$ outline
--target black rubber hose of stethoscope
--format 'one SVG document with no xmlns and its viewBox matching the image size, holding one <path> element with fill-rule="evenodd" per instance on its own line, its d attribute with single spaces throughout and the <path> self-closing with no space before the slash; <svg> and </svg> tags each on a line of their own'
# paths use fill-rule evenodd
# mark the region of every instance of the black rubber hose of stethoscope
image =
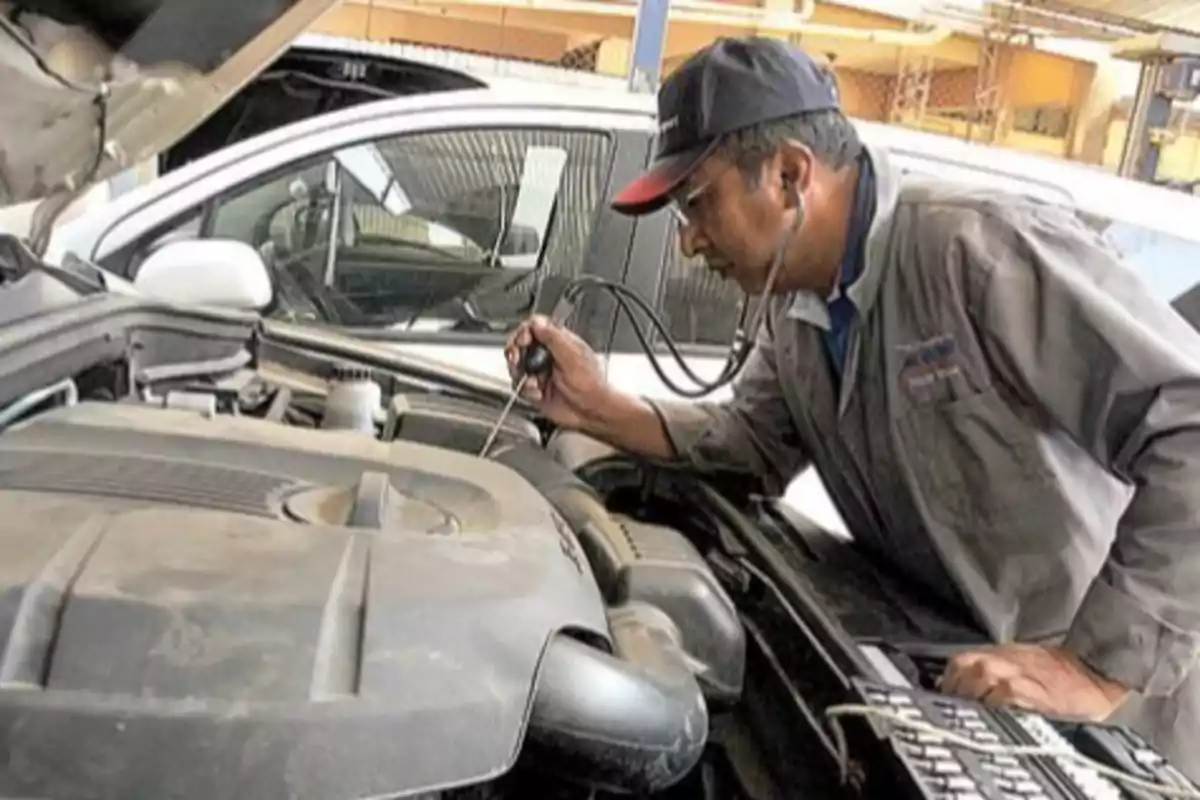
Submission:
<svg viewBox="0 0 1200 800">
<path fill-rule="evenodd" d="M 753 345 L 763 318 L 764 311 L 783 263 L 786 248 L 802 223 L 804 214 L 802 208 L 798 205 L 795 219 L 777 247 L 763 292 L 760 296 L 749 331 L 743 327 L 751 303 L 748 294 L 744 300 L 738 326 L 723 368 L 715 379 L 707 380 L 700 377 L 688 364 L 661 319 L 644 299 L 627 287 L 596 276 L 582 276 L 567 284 L 559 301 L 559 306 L 571 309 L 581 296 L 591 290 L 604 290 L 612 296 L 618 307 L 627 317 L 642 349 L 659 379 L 676 395 L 689 399 L 702 398 L 729 384 L 743 369 L 753 349 Z M 668 376 L 645 329 L 639 320 L 634 307 L 644 315 L 684 376 L 695 385 L 695 389 L 681 386 Z M 557 312 L 556 317 L 565 315 Z"/>
</svg>

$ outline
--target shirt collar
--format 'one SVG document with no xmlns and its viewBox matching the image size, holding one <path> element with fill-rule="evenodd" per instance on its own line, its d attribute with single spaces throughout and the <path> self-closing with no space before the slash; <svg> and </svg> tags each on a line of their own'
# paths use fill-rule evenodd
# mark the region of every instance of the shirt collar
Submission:
<svg viewBox="0 0 1200 800">
<path fill-rule="evenodd" d="M 847 242 L 838 281 L 830 294 L 824 297 L 814 292 L 804 291 L 794 293 L 787 314 L 789 318 L 796 319 L 826 330 L 832 326 L 829 305 L 845 296 L 860 312 L 859 303 L 852 290 L 864 267 L 866 242 L 877 202 L 874 171 L 871 154 L 865 151 L 859 158 L 859 172 L 847 232 Z"/>
<path fill-rule="evenodd" d="M 859 268 L 847 281 L 846 262 L 842 263 L 842 276 L 831 295 L 824 297 L 810 291 L 798 291 L 792 295 L 786 316 L 828 331 L 830 326 L 829 304 L 844 295 L 851 301 L 859 313 L 864 313 L 875 299 L 880 282 L 882 261 L 880 248 L 884 246 L 892 229 L 893 215 L 900 190 L 900 173 L 895 169 L 884 151 L 864 144 L 864 161 L 869 163 L 871 179 L 869 192 L 865 192 L 874 202 L 874 212 L 864 230 L 860 230 L 858 240 L 860 256 L 853 265 Z M 863 176 L 859 175 L 860 186 L 856 188 L 856 212 L 858 209 L 858 188 L 862 186 Z"/>
</svg>

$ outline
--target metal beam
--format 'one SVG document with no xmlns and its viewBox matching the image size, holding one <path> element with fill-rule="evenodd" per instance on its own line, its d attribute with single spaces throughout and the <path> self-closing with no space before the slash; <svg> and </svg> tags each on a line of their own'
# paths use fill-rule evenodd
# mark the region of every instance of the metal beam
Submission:
<svg viewBox="0 0 1200 800">
<path fill-rule="evenodd" d="M 628 85 L 631 92 L 653 93 L 657 91 L 661 75 L 661 68 L 666 39 L 670 0 L 639 0 L 635 20 Z"/>
<path fill-rule="evenodd" d="M 1012 24 L 1014 16 L 1012 6 L 998 12 L 997 16 L 983 33 L 979 46 L 979 59 L 973 95 L 971 112 L 966 131 L 966 140 L 976 142 L 976 129 L 982 128 L 983 135 L 980 140 L 986 143 L 995 143 L 999 129 L 1000 116 L 1003 108 L 1003 92 L 1009 49 L 1016 32 Z"/>
<path fill-rule="evenodd" d="M 1171 140 L 1170 122 L 1175 100 L 1190 101 L 1199 93 L 1194 83 L 1200 72 L 1194 65 L 1200 61 L 1200 37 L 1169 32 L 1134 37 L 1112 45 L 1113 55 L 1117 58 L 1140 61 L 1142 66 L 1138 87 L 1132 107 L 1118 172 L 1122 176 L 1149 182 L 1156 181 L 1161 148 Z"/>
<path fill-rule="evenodd" d="M 1178 26 L 1158 24 L 1141 18 L 1107 12 L 1101 8 L 1068 0 L 1017 0 L 1021 4 L 1036 10 L 1043 9 L 1081 19 L 1086 19 L 1117 28 L 1122 28 L 1145 33 L 1155 33 L 1165 31 L 1187 34 L 1195 33 Z"/>
<path fill-rule="evenodd" d="M 929 51 L 900 47 L 897 59 L 897 74 L 888 116 L 888 123 L 902 125 L 918 125 L 926 114 L 935 66 L 934 58 Z M 915 27 L 912 22 L 909 27 Z"/>
</svg>

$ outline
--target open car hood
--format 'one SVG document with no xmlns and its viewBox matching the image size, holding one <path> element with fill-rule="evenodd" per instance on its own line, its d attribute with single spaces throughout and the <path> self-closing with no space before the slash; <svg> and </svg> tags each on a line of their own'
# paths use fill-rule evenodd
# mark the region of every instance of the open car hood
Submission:
<svg viewBox="0 0 1200 800">
<path fill-rule="evenodd" d="M 78 190 L 159 153 L 193 130 L 302 34 L 338 0 L 19 0 L 0 0 L 0 153 L 0 207 L 58 195 L 64 203 Z"/>
</svg>

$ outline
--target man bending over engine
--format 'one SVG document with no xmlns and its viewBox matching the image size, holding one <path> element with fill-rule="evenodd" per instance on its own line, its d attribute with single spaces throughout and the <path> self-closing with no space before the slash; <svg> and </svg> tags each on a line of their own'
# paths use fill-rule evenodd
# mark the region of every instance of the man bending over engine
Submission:
<svg viewBox="0 0 1200 800">
<path fill-rule="evenodd" d="M 729 403 L 649 402 L 608 388 L 591 350 L 576 336 L 539 316 L 523 323 L 508 343 L 509 362 L 534 339 L 548 347 L 556 366 L 549 376 L 528 381 L 526 393 L 550 419 L 632 452 L 691 465 L 753 472 L 776 493 L 807 465 L 815 465 L 854 536 L 904 573 L 981 619 L 998 645 L 954 657 L 942 678 L 942 691 L 1049 713 L 1105 719 L 1116 713 L 1200 781 L 1200 568 L 1200 336 L 1121 264 L 1118 256 L 1070 209 L 900 174 L 883 153 L 862 145 L 838 105 L 829 79 L 807 56 L 774 39 L 724 39 L 698 53 L 666 81 L 658 97 L 661 128 L 655 165 L 614 199 L 616 209 L 637 216 L 671 205 L 681 217 L 682 248 L 750 292 L 770 295 L 766 320 Z"/>
</svg>

